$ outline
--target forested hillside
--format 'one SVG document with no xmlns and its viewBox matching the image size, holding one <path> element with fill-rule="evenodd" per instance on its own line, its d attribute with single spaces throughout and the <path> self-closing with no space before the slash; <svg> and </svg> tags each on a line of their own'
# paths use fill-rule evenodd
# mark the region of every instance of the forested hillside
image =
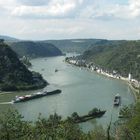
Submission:
<svg viewBox="0 0 140 140">
<path fill-rule="evenodd" d="M 62 55 L 62 53 L 58 48 L 53 45 L 49 43 L 38 42 L 28 41 L 18 41 L 20 42 L 15 42 L 9 43 L 10 47 L 19 55 L 19 57 L 25 56 L 33 58 L 38 57 L 42 57 L 57 56 Z"/>
<path fill-rule="evenodd" d="M 128 76 L 128 73 L 132 73 L 133 77 L 140 80 L 140 41 L 122 41 L 122 43 L 116 44 L 105 45 L 97 46 L 92 46 L 92 49 L 89 50 L 84 52 L 84 53 L 82 56 L 82 58 L 90 62 L 92 62 L 97 65 L 98 65 L 103 68 L 111 71 L 114 70 L 115 70 L 119 73 L 124 76 Z"/>
<path fill-rule="evenodd" d="M 89 49 L 92 45 L 95 45 L 107 43 L 110 41 L 103 39 L 67 39 L 65 40 L 52 40 L 42 41 L 44 42 L 51 43 L 55 45 L 57 47 L 63 52 L 70 52 L 83 53 L 84 51 Z"/>
<path fill-rule="evenodd" d="M 39 73 L 29 71 L 25 66 L 25 65 L 22 64 L 18 58 L 16 53 L 15 52 L 11 50 L 11 48 L 2 41 L 0 43 L 0 90 L 11 91 L 18 90 L 22 90 L 35 89 L 45 87 L 47 83 L 42 77 Z"/>
</svg>

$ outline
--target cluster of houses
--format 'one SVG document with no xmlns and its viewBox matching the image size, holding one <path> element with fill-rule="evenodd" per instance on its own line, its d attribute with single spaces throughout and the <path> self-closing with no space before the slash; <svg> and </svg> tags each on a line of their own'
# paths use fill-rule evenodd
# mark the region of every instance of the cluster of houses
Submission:
<svg viewBox="0 0 140 140">
<path fill-rule="evenodd" d="M 68 57 L 64 60 L 70 64 L 72 64 L 76 66 L 83 67 L 85 67 L 92 71 L 96 71 L 98 73 L 103 74 L 110 77 L 115 78 L 116 78 L 120 79 L 121 77 L 121 75 L 116 72 L 118 71 L 113 70 L 112 72 L 107 70 L 105 70 L 101 68 L 98 66 L 97 66 L 90 62 L 91 63 L 84 61 L 86 60 L 81 59 L 77 59 L 77 57 Z"/>
<path fill-rule="evenodd" d="M 82 67 L 86 67 L 86 61 L 82 59 L 78 59 L 77 57 L 66 57 L 65 60 L 67 62 L 70 64 L 72 64 L 76 66 Z"/>
<path fill-rule="evenodd" d="M 85 60 L 77 58 L 78 57 L 66 57 L 65 61 L 69 63 L 69 64 L 73 64 L 73 65 L 81 67 L 85 67 L 92 71 L 96 71 L 96 72 L 107 76 L 112 78 L 124 80 L 130 82 L 132 85 L 133 86 L 136 88 L 140 88 L 140 84 L 138 80 L 137 82 L 137 80 L 132 78 L 132 74 L 130 74 L 129 72 L 128 77 L 124 77 L 120 75 L 117 71 L 113 70 L 114 71 L 110 71 L 100 68 L 102 67 L 97 66 L 94 64 L 90 62 L 90 63 L 85 61 Z"/>
</svg>

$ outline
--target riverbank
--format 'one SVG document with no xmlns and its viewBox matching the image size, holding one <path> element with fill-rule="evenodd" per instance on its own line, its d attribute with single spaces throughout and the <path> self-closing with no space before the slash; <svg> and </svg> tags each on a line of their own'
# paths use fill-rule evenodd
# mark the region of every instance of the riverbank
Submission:
<svg viewBox="0 0 140 140">
<path fill-rule="evenodd" d="M 73 60 L 73 57 L 69 57 L 71 58 L 66 58 L 65 61 L 66 62 L 73 65 L 80 67 L 84 67 L 88 69 L 89 71 L 94 72 L 95 72 L 100 75 L 103 75 L 110 78 L 121 80 L 127 83 L 132 91 L 133 95 L 134 93 L 135 102 L 136 102 L 140 99 L 139 90 L 139 81 L 138 81 L 135 79 L 131 79 L 131 77 L 127 76 L 129 77 L 124 77 L 119 74 L 114 70 L 113 72 L 105 71 L 99 67 L 95 66 L 91 63 L 85 64 L 87 63 L 83 60 L 79 60 L 75 59 L 75 56 Z"/>
<path fill-rule="evenodd" d="M 97 71 L 95 72 L 101 75 L 103 75 L 107 77 L 119 80 L 121 80 L 127 83 L 130 88 L 131 89 L 135 99 L 135 103 L 136 102 L 140 100 L 140 97 L 138 87 L 135 87 L 134 85 L 134 81 L 132 81 L 127 78 L 120 76 L 119 77 L 119 78 L 105 72 L 97 72 Z M 135 78 L 134 80 L 136 81 Z M 91 72 L 92 72 L 92 71 L 91 70 Z"/>
<path fill-rule="evenodd" d="M 135 99 L 135 102 L 138 102 L 140 99 L 139 91 L 138 88 L 140 87 L 136 87 L 133 85 L 134 81 L 132 81 L 127 78 L 121 76 L 118 78 L 119 77 L 115 77 L 109 74 L 104 72 L 100 73 L 96 72 L 99 74 L 106 76 L 110 78 L 121 80 L 127 83 L 130 88 L 131 89 Z M 134 80 L 136 81 L 135 78 Z"/>
<path fill-rule="evenodd" d="M 134 95 L 135 99 L 136 102 L 140 101 L 140 95 L 139 90 L 134 87 L 131 83 L 128 83 L 130 88 L 132 91 Z"/>
</svg>

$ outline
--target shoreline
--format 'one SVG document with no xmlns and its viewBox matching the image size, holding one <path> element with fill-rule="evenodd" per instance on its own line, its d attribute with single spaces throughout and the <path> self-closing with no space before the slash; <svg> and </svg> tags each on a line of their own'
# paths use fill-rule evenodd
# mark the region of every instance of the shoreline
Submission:
<svg viewBox="0 0 140 140">
<path fill-rule="evenodd" d="M 68 61 L 64 61 L 67 62 L 69 64 L 73 65 L 80 68 L 82 67 L 90 71 L 91 72 L 95 72 L 95 73 L 109 78 L 123 81 L 127 84 L 132 91 L 132 92 L 134 96 L 135 102 L 138 102 L 140 99 L 139 91 L 133 86 L 132 87 L 132 82 L 127 78 L 121 76 L 117 77 L 118 76 L 112 76 L 114 75 L 105 72 L 101 70 L 97 71 L 96 69 L 96 71 L 89 68 L 88 67 L 80 66 L 77 65 L 69 62 Z"/>
<path fill-rule="evenodd" d="M 133 87 L 131 83 L 128 83 L 129 87 L 132 91 L 135 99 L 135 102 L 138 102 L 140 99 L 139 90 L 137 90 L 137 89 Z"/>
<path fill-rule="evenodd" d="M 94 72 L 98 74 L 112 79 L 124 81 L 129 87 L 131 89 L 134 96 L 135 101 L 136 103 L 139 99 L 139 95 L 136 94 L 138 94 L 138 90 L 132 86 L 132 85 L 128 79 L 123 77 L 119 78 L 111 77 L 113 76 L 106 73 L 100 73 L 96 71 L 92 71 L 90 72 Z"/>
<path fill-rule="evenodd" d="M 139 98 L 139 94 L 138 96 L 139 92 L 138 94 L 139 91 L 135 88 L 133 87 L 131 83 L 128 79 L 129 78 L 126 78 L 121 76 L 120 78 L 114 77 L 113 76 L 108 74 L 109 73 L 102 72 L 104 73 L 100 73 L 96 71 L 92 71 L 90 72 L 94 72 L 100 75 L 113 79 L 124 81 L 129 87 L 131 89 L 134 96 L 135 102 L 138 102 Z M 88 70 L 90 70 L 89 68 Z"/>
</svg>

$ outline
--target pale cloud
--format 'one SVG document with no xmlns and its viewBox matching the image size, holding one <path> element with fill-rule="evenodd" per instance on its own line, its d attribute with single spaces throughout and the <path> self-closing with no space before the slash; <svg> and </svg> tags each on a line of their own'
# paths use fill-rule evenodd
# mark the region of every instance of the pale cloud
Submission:
<svg viewBox="0 0 140 140">
<path fill-rule="evenodd" d="M 119 39 L 138 39 L 140 34 L 140 29 L 138 28 L 140 23 L 140 0 L 0 0 L 0 16 L 2 20 L 0 23 L 0 34 L 4 34 L 14 36 L 18 38 L 29 39 L 53 39 L 74 38 L 96 38 Z"/>
<path fill-rule="evenodd" d="M 132 12 L 132 16 L 136 17 L 140 16 L 140 1 L 138 0 L 130 0 L 130 9 Z"/>
<path fill-rule="evenodd" d="M 15 0 L 0 0 L 0 6 L 7 6 L 12 5 L 10 6 L 15 5 L 16 5 L 16 4 Z"/>
<path fill-rule="evenodd" d="M 32 18 L 58 18 L 62 17 L 69 18 L 73 17 L 74 18 L 100 18 L 106 19 L 104 18 L 111 17 L 112 19 L 116 18 L 127 19 L 131 19 L 136 18 L 140 16 L 140 0 L 130 0 L 125 4 L 120 4 L 120 2 L 117 3 L 113 2 L 112 3 L 106 0 L 98 0 L 100 1 L 92 0 L 7 0 L 5 1 L 0 1 L 0 7 L 7 9 L 8 12 L 9 10 L 9 15 L 17 17 L 22 17 L 27 18 L 25 17 Z"/>
<path fill-rule="evenodd" d="M 113 16 L 117 18 L 128 19 L 134 19 L 140 16 L 140 1 L 138 0 L 129 0 L 129 3 L 126 5 L 115 5 L 114 8 L 112 7 L 113 8 L 112 12 Z"/>
<path fill-rule="evenodd" d="M 105 4 L 102 2 L 106 2 L 102 0 L 102 1 L 93 2 L 93 4 L 91 5 L 87 5 L 84 9 L 83 8 L 79 14 L 80 18 L 90 18 L 109 19 L 109 18 L 113 20 L 116 19 L 134 19 L 140 16 L 140 0 L 129 0 L 128 3 L 124 4 L 114 3 L 109 3 Z"/>
<path fill-rule="evenodd" d="M 23 5 L 15 7 L 15 9 L 11 12 L 13 16 L 26 17 L 26 16 L 31 18 L 32 17 L 58 17 L 56 16 L 61 17 L 68 16 L 72 13 L 73 13 L 76 8 L 82 3 L 82 0 L 52 0 L 46 5 L 37 6 Z"/>
<path fill-rule="evenodd" d="M 16 2 L 22 5 L 25 5 L 30 6 L 28 5 L 33 6 L 38 6 L 41 5 L 39 6 L 44 5 L 49 4 L 47 3 L 51 0 L 16 0 Z"/>
<path fill-rule="evenodd" d="M 58 38 L 72 38 L 72 36 L 75 37 L 79 35 L 80 35 L 81 32 L 84 32 L 86 26 L 87 25 L 82 23 L 82 22 L 78 24 L 78 21 L 76 20 L 71 21 L 70 19 L 64 19 L 66 20 L 60 19 L 62 20 L 58 19 L 44 20 L 39 19 L 37 23 L 34 23 L 34 21 L 30 19 L 28 23 L 24 23 L 21 30 L 18 31 L 18 35 L 21 36 L 25 36 L 29 39 L 31 39 L 33 37 L 33 33 L 35 39 L 42 38 L 40 39 L 45 39 L 47 36 L 47 39 L 55 38 L 55 36 L 58 36 Z M 34 25 L 34 28 L 31 27 Z M 39 37 L 38 36 L 39 34 Z"/>
<path fill-rule="evenodd" d="M 113 5 L 110 5 L 110 8 L 109 6 L 105 7 L 103 12 L 102 12 L 102 16 L 109 15 L 107 16 L 111 16 L 115 18 L 128 19 L 134 19 L 140 16 L 140 0 L 129 0 L 128 4 L 122 5 L 117 4 Z M 101 11 L 103 10 L 99 10 Z"/>
</svg>

